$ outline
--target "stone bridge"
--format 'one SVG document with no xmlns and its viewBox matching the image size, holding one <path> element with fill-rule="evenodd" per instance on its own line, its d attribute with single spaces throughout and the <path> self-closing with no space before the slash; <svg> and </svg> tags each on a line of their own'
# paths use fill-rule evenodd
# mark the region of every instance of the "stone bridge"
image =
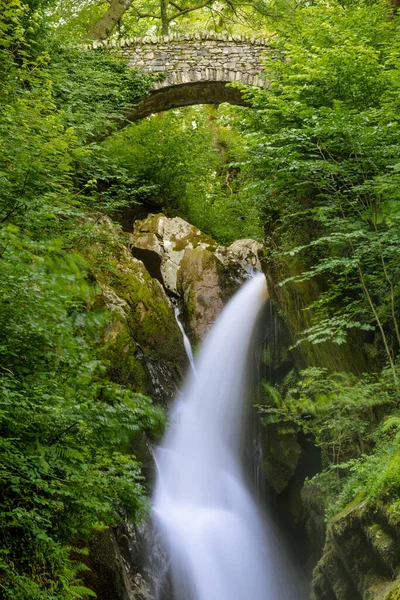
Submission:
<svg viewBox="0 0 400 600">
<path fill-rule="evenodd" d="M 225 85 L 234 82 L 255 86 L 264 87 L 267 83 L 262 70 L 263 55 L 271 52 L 266 38 L 250 38 L 244 35 L 230 35 L 207 32 L 193 34 L 156 37 L 134 38 L 117 42 L 96 42 L 90 47 L 104 46 L 124 56 L 132 68 L 139 68 L 146 73 L 165 75 L 165 77 L 153 85 L 149 96 L 138 105 L 126 112 L 125 116 L 132 122 L 152 114 L 174 108 L 198 104 L 218 104 L 225 102 L 237 105 L 247 105 L 241 93 L 237 88 Z"/>
</svg>

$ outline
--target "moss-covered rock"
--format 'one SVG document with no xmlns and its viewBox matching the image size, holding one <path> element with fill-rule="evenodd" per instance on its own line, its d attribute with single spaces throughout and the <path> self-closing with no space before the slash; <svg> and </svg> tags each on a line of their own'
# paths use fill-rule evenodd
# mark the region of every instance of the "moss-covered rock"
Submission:
<svg viewBox="0 0 400 600">
<path fill-rule="evenodd" d="M 187 248 L 180 264 L 177 281 L 178 290 L 183 300 L 185 320 L 193 342 L 198 343 L 207 331 L 223 307 L 221 288 L 221 282 L 218 270 L 218 260 L 210 250 L 200 248 Z"/>
<path fill-rule="evenodd" d="M 297 428 L 292 428 L 283 430 L 276 424 L 271 424 L 267 426 L 263 439 L 263 453 L 264 461 L 263 465 L 265 474 L 269 482 L 277 493 L 278 495 L 287 487 L 290 480 L 294 475 L 302 450 L 297 440 Z"/>
<path fill-rule="evenodd" d="M 138 347 L 129 332 L 126 321 L 120 318 L 111 320 L 106 329 L 104 353 L 105 358 L 109 361 L 109 375 L 111 380 L 131 388 L 134 392 L 147 393 L 147 380 L 145 368 L 143 362 L 139 359 L 140 353 Z"/>
<path fill-rule="evenodd" d="M 160 281 L 168 294 L 181 300 L 183 305 L 183 313 L 188 333 L 194 343 L 198 343 L 213 322 L 225 303 L 237 289 L 241 282 L 247 277 L 250 270 L 261 269 L 261 260 L 264 254 L 263 245 L 253 240 L 238 240 L 228 248 L 222 247 L 195 227 L 180 218 L 168 218 L 160 212 L 141 221 L 136 221 L 131 246 L 134 257 L 142 259 L 149 273 Z"/>
<path fill-rule="evenodd" d="M 153 276 L 157 276 L 167 291 L 173 295 L 178 295 L 177 283 L 178 271 L 186 249 L 200 249 L 214 251 L 218 246 L 216 242 L 204 234 L 197 228 L 178 217 L 168 218 L 160 212 L 159 214 L 150 214 L 146 219 L 135 222 L 134 230 L 131 247 L 134 255 L 144 261 L 146 266 Z M 159 273 L 155 272 L 157 263 Z"/>
<path fill-rule="evenodd" d="M 398 530 L 385 512 L 384 506 L 377 504 L 371 505 L 364 500 L 356 500 L 349 505 L 329 523 L 322 556 L 314 571 L 312 585 L 312 600 L 323 600 L 330 598 L 334 600 L 389 600 L 397 596 L 399 589 L 399 582 L 396 578 L 400 571 L 400 560 Z"/>
<path fill-rule="evenodd" d="M 108 286 L 130 307 L 126 317 L 126 322 L 130 337 L 135 340 L 138 350 L 137 354 L 142 360 L 146 366 L 149 377 L 149 383 L 148 391 L 157 399 L 169 398 L 173 396 L 176 386 L 181 380 L 183 367 L 187 363 L 180 332 L 175 321 L 171 304 L 159 282 L 151 277 L 144 267 L 142 262 L 132 257 L 127 249 L 121 248 L 119 254 L 113 260 L 113 269 L 103 275 L 103 284 Z"/>
<path fill-rule="evenodd" d="M 276 265 L 269 264 L 268 274 L 268 281 L 272 299 L 278 308 L 293 341 L 296 341 L 301 333 L 311 327 L 315 316 L 313 310 L 308 307 L 317 300 L 322 290 L 321 284 L 316 278 L 306 281 L 290 282 L 283 286 L 278 285 L 278 283 L 291 277 L 299 275 L 303 270 L 303 266 L 299 265 L 288 267 L 281 271 Z M 363 335 L 354 330 L 349 333 L 347 342 L 340 345 L 327 341 L 316 344 L 304 342 L 293 349 L 294 360 L 299 369 L 315 366 L 327 368 L 329 372 L 351 371 L 359 375 L 370 370 L 374 365 L 368 345 L 365 341 Z"/>
<path fill-rule="evenodd" d="M 301 500 L 305 515 L 305 525 L 308 537 L 311 543 L 311 559 L 313 564 L 316 564 L 317 560 L 321 557 L 325 543 L 326 535 L 325 508 L 325 498 L 323 493 L 319 487 L 310 481 L 305 483 L 301 491 Z"/>
<path fill-rule="evenodd" d="M 91 254 L 91 263 L 98 266 L 94 270 L 94 275 L 100 287 L 102 301 L 113 315 L 105 334 L 105 355 L 109 360 L 109 368 L 114 380 L 130 387 L 136 391 L 146 393 L 152 396 L 154 400 L 166 401 L 172 398 L 180 381 L 187 362 L 181 334 L 175 319 L 172 305 L 160 283 L 150 275 L 142 262 L 132 256 L 129 247 L 130 237 L 121 238 L 119 228 L 108 219 L 103 218 L 96 225 L 100 230 L 102 242 L 88 248 L 87 252 Z"/>
<path fill-rule="evenodd" d="M 95 593 L 98 600 L 152 600 L 152 594 L 140 571 L 140 566 L 136 559 L 131 552 L 131 533 L 128 527 L 123 524 L 115 530 L 110 528 L 98 531 L 92 536 L 89 546 L 89 555 L 85 562 L 91 570 L 84 574 L 85 579 Z"/>
</svg>

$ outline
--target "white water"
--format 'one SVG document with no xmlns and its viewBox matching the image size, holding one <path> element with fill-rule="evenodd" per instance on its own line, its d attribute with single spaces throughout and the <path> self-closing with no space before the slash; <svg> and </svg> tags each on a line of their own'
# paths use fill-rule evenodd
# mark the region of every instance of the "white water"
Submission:
<svg viewBox="0 0 400 600">
<path fill-rule="evenodd" d="M 168 557 L 173 587 L 173 600 L 298 600 L 303 597 L 299 582 L 284 556 L 279 539 L 272 526 L 262 515 L 248 488 L 242 467 L 240 455 L 243 437 L 244 409 L 248 362 L 252 349 L 255 331 L 259 326 L 259 317 L 267 297 L 267 289 L 264 275 L 257 275 L 244 285 L 224 309 L 206 338 L 196 361 L 196 372 L 189 375 L 172 411 L 170 428 L 156 454 L 157 478 L 153 501 L 153 512 L 155 524 Z"/>
<path fill-rule="evenodd" d="M 190 363 L 191 368 L 194 374 L 196 372 L 193 354 L 191 345 L 180 319 L 180 311 L 178 307 L 175 307 L 174 312 L 176 321 L 181 332 L 183 340 L 185 350 Z"/>
</svg>

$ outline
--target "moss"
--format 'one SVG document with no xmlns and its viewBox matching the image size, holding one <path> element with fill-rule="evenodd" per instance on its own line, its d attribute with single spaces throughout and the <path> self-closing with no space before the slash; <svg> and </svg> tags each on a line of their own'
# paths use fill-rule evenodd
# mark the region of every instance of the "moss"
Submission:
<svg viewBox="0 0 400 600">
<path fill-rule="evenodd" d="M 319 297 L 321 289 L 316 280 L 301 282 L 291 282 L 279 287 L 279 282 L 291 276 L 299 275 L 303 270 L 304 265 L 297 264 L 287 265 L 283 266 L 273 265 L 268 274 L 270 292 L 273 301 L 288 327 L 292 340 L 296 341 L 301 333 L 312 325 L 314 312 L 306 308 Z M 327 368 L 329 372 L 342 371 L 351 371 L 359 375 L 373 368 L 374 362 L 370 361 L 364 349 L 360 335 L 353 331 L 349 333 L 348 342 L 340 345 L 329 342 L 314 344 L 303 342 L 293 350 L 296 363 L 301 370 L 310 366 L 319 366 Z"/>
<path fill-rule="evenodd" d="M 397 530 L 390 525 L 385 507 L 379 503 L 372 506 L 364 499 L 365 493 L 360 493 L 354 501 L 348 504 L 342 512 L 334 517 L 328 527 L 326 541 L 322 557 L 317 566 L 313 575 L 314 596 L 315 600 L 325 599 L 324 590 L 319 589 L 323 580 L 322 575 L 329 573 L 329 565 L 331 572 L 336 569 L 335 577 L 337 582 L 336 588 L 330 576 L 330 583 L 335 592 L 335 600 L 353 600 L 358 597 L 367 600 L 400 600 L 399 591 L 399 581 L 394 579 L 400 568 L 400 558 L 398 550 L 398 539 Z M 353 582 L 355 592 L 346 591 L 346 587 L 340 588 L 339 583 L 348 584 L 349 581 Z"/>
<path fill-rule="evenodd" d="M 191 290 L 190 290 L 185 304 L 186 314 L 187 312 L 187 316 L 190 320 L 196 314 L 196 310 L 195 293 Z"/>
<path fill-rule="evenodd" d="M 112 381 L 130 387 L 133 391 L 141 393 L 146 393 L 146 375 L 142 364 L 137 357 L 137 346 L 129 333 L 126 323 L 119 321 L 114 321 L 109 326 L 106 337 L 106 344 L 104 350 L 104 356 L 109 362 L 108 374 Z"/>
<path fill-rule="evenodd" d="M 102 226 L 106 228 L 107 238 L 105 249 L 101 244 L 94 244 L 87 250 L 91 257 L 91 263 L 101 267 L 94 269 L 94 275 L 100 286 L 111 291 L 115 296 L 115 306 L 120 308 L 120 320 L 126 322 L 120 331 L 114 331 L 114 339 L 107 350 L 110 366 L 116 378 L 128 383 L 138 391 L 142 391 L 152 396 L 156 400 L 164 401 L 172 397 L 186 365 L 187 359 L 180 330 L 177 326 L 171 305 L 160 284 L 150 276 L 142 262 L 134 258 L 128 249 L 121 243 L 117 229 L 108 219 Z"/>
<path fill-rule="evenodd" d="M 181 261 L 178 273 L 178 285 L 184 284 L 184 280 L 190 280 L 191 282 L 203 280 L 204 271 L 209 270 L 211 268 L 217 268 L 217 260 L 214 254 L 210 250 L 200 247 L 195 248 L 187 248 Z"/>
<path fill-rule="evenodd" d="M 340 521 L 341 519 L 354 511 L 360 511 L 366 506 L 365 497 L 366 496 L 365 491 L 360 491 L 353 500 L 346 505 L 344 509 L 335 516 L 334 521 Z"/>
<path fill-rule="evenodd" d="M 154 233 L 158 231 L 159 222 L 162 217 L 165 216 L 161 213 L 149 213 L 145 219 L 141 220 L 137 220 L 135 224 L 135 231 L 140 231 Z"/>
<path fill-rule="evenodd" d="M 375 547 L 379 547 L 383 550 L 388 547 L 392 540 L 391 539 L 382 528 L 380 525 L 375 523 L 367 528 L 368 529 L 368 533 Z"/>
<path fill-rule="evenodd" d="M 268 480 L 277 493 L 281 493 L 287 486 L 292 476 L 294 475 L 301 452 L 301 448 L 297 440 L 297 428 L 294 426 L 289 426 L 286 431 L 280 430 L 278 424 L 271 424 L 267 428 L 263 441 L 264 462 L 263 467 Z"/>
<path fill-rule="evenodd" d="M 383 600 L 400 600 L 400 577 L 393 585 L 389 591 L 384 597 Z"/>
<path fill-rule="evenodd" d="M 193 249 L 197 249 L 200 245 L 201 247 L 208 246 L 208 249 L 211 251 L 215 250 L 218 246 L 216 242 L 211 238 L 200 232 L 197 229 L 193 227 L 192 232 L 183 237 L 180 237 L 176 235 L 171 236 L 170 241 L 174 244 L 173 251 L 180 251 L 184 250 L 191 245 Z"/>
<path fill-rule="evenodd" d="M 165 359 L 175 359 L 182 362 L 185 356 L 180 333 L 175 321 L 172 310 L 158 282 L 152 279 L 140 262 L 134 260 L 128 253 L 124 256 L 120 256 L 118 260 L 114 259 L 113 264 L 114 268 L 109 273 L 104 275 L 109 286 L 115 291 L 117 295 L 125 301 L 131 309 L 128 316 L 128 322 L 132 335 L 142 348 L 153 351 Z"/>
</svg>

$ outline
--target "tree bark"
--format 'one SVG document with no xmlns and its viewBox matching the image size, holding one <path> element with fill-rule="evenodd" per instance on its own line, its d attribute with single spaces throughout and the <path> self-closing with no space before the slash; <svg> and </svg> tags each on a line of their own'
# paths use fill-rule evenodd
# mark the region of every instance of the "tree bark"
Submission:
<svg viewBox="0 0 400 600">
<path fill-rule="evenodd" d="M 88 38 L 96 40 L 103 40 L 107 39 L 114 29 L 121 18 L 131 5 L 134 0 L 112 0 L 109 8 L 105 14 L 92 28 L 87 35 Z"/>
<path fill-rule="evenodd" d="M 169 33 L 169 25 L 170 23 L 168 17 L 168 12 L 169 0 L 161 0 L 161 15 L 162 31 L 162 35 L 168 35 Z"/>
</svg>

